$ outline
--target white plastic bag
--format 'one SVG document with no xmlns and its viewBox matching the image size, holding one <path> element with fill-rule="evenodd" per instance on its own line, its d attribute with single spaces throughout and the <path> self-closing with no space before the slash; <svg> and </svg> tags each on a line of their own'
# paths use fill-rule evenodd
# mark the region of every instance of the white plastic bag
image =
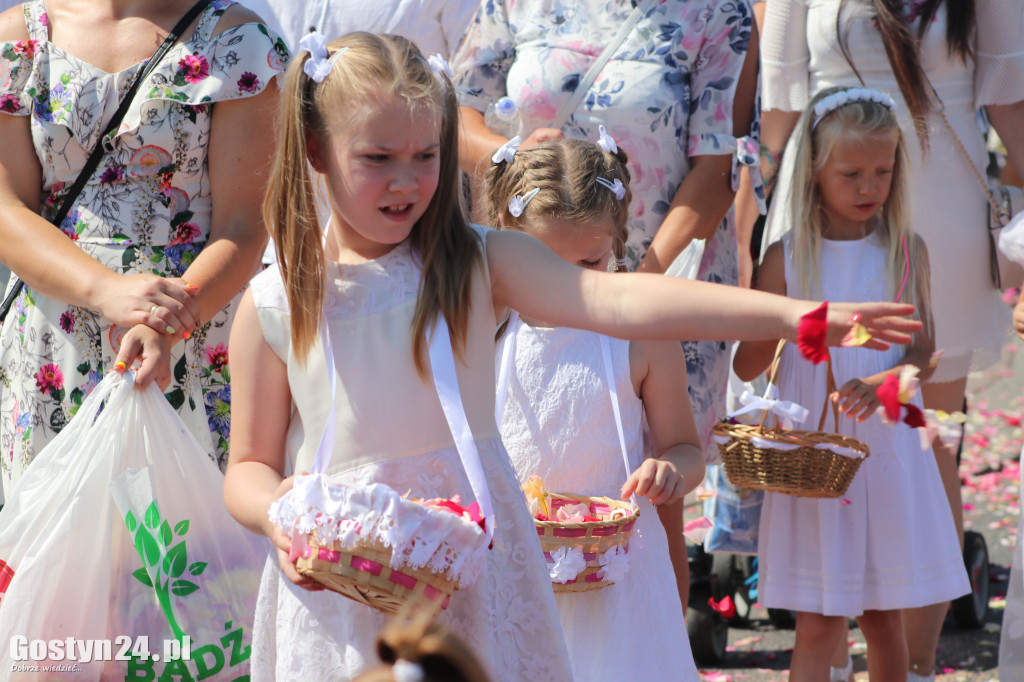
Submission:
<svg viewBox="0 0 1024 682">
<path fill-rule="evenodd" d="M 0 679 L 25 680 L 225 680 L 248 679 L 252 621 L 260 577 L 268 548 L 264 540 L 246 531 L 229 516 L 222 499 L 223 478 L 156 387 L 134 391 L 134 374 L 108 374 L 90 394 L 64 430 L 32 461 L 0 514 L 0 643 Z"/>
</svg>

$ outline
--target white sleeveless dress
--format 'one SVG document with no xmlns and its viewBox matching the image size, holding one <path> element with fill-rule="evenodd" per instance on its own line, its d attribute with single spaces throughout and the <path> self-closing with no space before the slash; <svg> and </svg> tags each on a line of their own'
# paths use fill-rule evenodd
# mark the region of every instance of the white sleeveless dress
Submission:
<svg viewBox="0 0 1024 682">
<path fill-rule="evenodd" d="M 340 483 L 357 486 L 380 482 L 420 499 L 459 494 L 466 503 L 474 498 L 432 381 L 421 379 L 413 365 L 411 327 L 420 273 L 406 241 L 378 260 L 339 267 L 327 280 L 325 309 L 333 344 L 337 377 L 336 432 L 329 473 Z M 453 630 L 481 660 L 494 682 L 548 681 L 565 682 L 571 674 L 550 585 L 536 532 L 494 421 L 494 320 L 488 275 L 479 271 L 474 278 L 465 355 L 455 363 L 464 405 L 488 481 L 497 521 L 493 547 L 474 586 L 456 592 L 438 620 Z M 268 557 L 259 594 L 253 637 L 252 680 L 349 680 L 378 663 L 374 641 L 388 618 L 380 612 L 328 591 L 310 592 L 295 586 L 282 575 L 275 552 Z M 303 366 L 297 362 L 290 345 L 288 308 L 279 271 L 275 266 L 257 276 L 252 284 L 263 334 L 276 354 L 286 363 L 294 408 L 287 436 L 288 471 L 310 471 L 332 401 L 322 346 L 318 343 Z"/>
<path fill-rule="evenodd" d="M 838 616 L 858 616 L 865 611 L 920 607 L 965 595 L 970 589 L 951 514 L 932 450 L 921 450 L 919 432 L 903 424 L 888 426 L 875 414 L 861 424 L 840 415 L 840 432 L 866 443 L 871 450 L 843 498 L 818 500 L 773 493 L 766 494 L 760 524 L 759 557 L 759 601 L 763 606 Z M 872 235 L 856 241 L 822 240 L 820 259 L 822 299 L 832 301 L 881 301 L 889 298 L 883 246 Z M 826 364 L 813 365 L 803 359 L 792 343 L 784 349 L 778 384 L 781 398 L 798 402 L 812 413 L 803 427 L 815 429 L 826 394 Z M 897 365 L 906 350 L 895 345 L 886 351 L 851 348 L 830 348 L 837 387 L 853 378 L 870 376 Z M 784 239 L 787 290 L 791 295 L 800 290 L 794 275 L 789 234 Z M 834 421 L 829 415 L 824 430 L 831 430 Z M 913 400 L 920 407 L 920 395 Z"/>
<path fill-rule="evenodd" d="M 521 322 L 516 327 L 514 371 L 510 371 L 501 433 L 519 479 L 541 475 L 548 490 L 616 498 L 627 477 L 611 404 L 598 334 L 574 329 L 533 327 Z M 626 682 L 635 680 L 698 681 L 664 531 L 655 507 L 645 498 L 638 498 L 640 515 L 629 546 L 629 570 L 624 579 L 599 591 L 555 595 L 575 679 Z M 643 459 L 642 402 L 636 397 L 630 376 L 628 342 L 610 338 L 612 362 L 631 469 L 638 467 Z"/>
</svg>

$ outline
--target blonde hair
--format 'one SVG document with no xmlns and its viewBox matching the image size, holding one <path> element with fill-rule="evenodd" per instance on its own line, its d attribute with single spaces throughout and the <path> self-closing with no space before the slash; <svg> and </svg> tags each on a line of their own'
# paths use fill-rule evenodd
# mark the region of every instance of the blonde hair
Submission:
<svg viewBox="0 0 1024 682">
<path fill-rule="evenodd" d="M 409 238 L 422 267 L 419 294 L 413 318 L 413 356 L 418 371 L 425 377 L 426 333 L 439 312 L 445 316 L 457 354 L 463 351 L 467 332 L 473 270 L 483 265 L 478 239 L 466 221 L 461 203 L 460 175 L 456 155 L 458 122 L 455 90 L 447 77 L 435 75 L 414 44 L 403 37 L 357 32 L 343 36 L 328 45 L 333 59 L 332 72 L 319 84 L 302 71 L 309 54 L 304 51 L 293 59 L 285 76 L 276 153 L 263 215 L 275 241 L 277 257 L 290 307 L 292 344 L 296 357 L 303 361 L 314 343 L 323 306 L 326 259 L 315 209 L 314 184 L 307 162 L 310 152 L 306 137 L 313 136 L 325 145 L 332 135 L 367 118 L 390 97 L 402 100 L 412 109 L 423 109 L 441 117 L 439 184 L 425 212 L 413 228 Z M 336 51 L 348 48 L 340 57 Z"/>
<path fill-rule="evenodd" d="M 864 136 L 895 131 L 898 137 L 890 191 L 880 215 L 880 228 L 874 232 L 883 242 L 887 252 L 886 259 L 890 296 L 895 300 L 907 269 L 907 253 L 909 253 L 909 272 L 901 301 L 917 305 L 917 315 L 924 320 L 929 308 L 928 271 L 927 256 L 918 239 L 914 238 L 910 223 L 908 181 L 909 160 L 904 139 L 894 112 L 885 105 L 872 101 L 852 101 L 826 113 L 818 120 L 814 111 L 815 105 L 825 97 L 851 88 L 833 87 L 821 91 L 812 99 L 798 124 L 790 209 L 792 224 L 792 261 L 799 290 L 789 295 L 815 299 L 821 296 L 819 261 L 821 238 L 828 222 L 816 177 L 825 165 L 839 140 L 851 136 Z"/>
<path fill-rule="evenodd" d="M 377 652 L 384 665 L 361 674 L 354 682 L 395 682 L 394 665 L 399 660 L 418 665 L 424 673 L 424 682 L 488 682 L 488 678 L 481 664 L 469 649 L 461 641 L 426 615 L 420 614 L 412 617 L 407 615 L 394 620 L 382 630 L 377 641 Z"/>
<path fill-rule="evenodd" d="M 613 223 L 613 254 L 616 259 L 625 259 L 630 197 L 628 157 L 621 148 L 614 154 L 606 152 L 596 143 L 575 139 L 564 139 L 517 152 L 512 161 L 493 165 L 487 172 L 484 179 L 485 204 L 489 221 L 493 225 L 523 231 L 526 223 L 535 218 L 558 219 L 580 224 L 611 218 Z M 538 190 L 519 216 L 512 215 L 508 206 L 513 197 L 524 195 L 533 190 Z M 598 178 L 613 182 L 619 179 L 626 191 L 620 201 L 611 189 L 600 184 Z"/>
</svg>

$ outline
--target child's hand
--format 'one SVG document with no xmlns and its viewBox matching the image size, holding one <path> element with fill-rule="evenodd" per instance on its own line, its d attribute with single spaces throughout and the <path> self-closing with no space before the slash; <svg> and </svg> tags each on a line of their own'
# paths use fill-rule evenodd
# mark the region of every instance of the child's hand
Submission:
<svg viewBox="0 0 1024 682">
<path fill-rule="evenodd" d="M 1018 301 L 1013 310 L 1012 320 L 1014 329 L 1020 338 L 1024 339 L 1024 293 L 1022 293 L 1021 299 Z"/>
<path fill-rule="evenodd" d="M 881 403 L 877 398 L 877 386 L 868 383 L 860 379 L 852 379 L 844 384 L 830 396 L 831 400 L 838 404 L 839 411 L 850 418 L 856 418 L 858 422 L 863 422 L 876 412 Z"/>
<path fill-rule="evenodd" d="M 673 463 L 655 458 L 649 458 L 644 460 L 641 466 L 629 476 L 622 488 L 621 493 L 622 499 L 627 499 L 634 493 L 639 496 L 647 497 L 652 504 L 659 505 L 668 504 L 683 498 L 684 482 L 683 477 L 677 470 Z"/>
<path fill-rule="evenodd" d="M 291 582 L 309 591 L 319 591 L 324 589 L 323 585 L 298 573 L 294 561 L 290 558 L 291 550 L 291 538 L 279 526 L 271 525 L 268 519 L 267 535 L 278 550 L 279 564 L 282 571 Z M 274 494 L 274 500 L 279 499 L 293 488 L 296 475 L 307 475 L 307 471 L 283 479 Z"/>
</svg>

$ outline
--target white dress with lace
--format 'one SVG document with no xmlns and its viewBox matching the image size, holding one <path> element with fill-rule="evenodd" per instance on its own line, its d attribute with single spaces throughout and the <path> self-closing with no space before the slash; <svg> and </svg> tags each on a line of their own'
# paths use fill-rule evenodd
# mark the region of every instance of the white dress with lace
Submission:
<svg viewBox="0 0 1024 682">
<path fill-rule="evenodd" d="M 516 328 L 514 372 L 510 371 L 501 434 L 520 480 L 540 475 L 549 491 L 616 497 L 627 476 L 620 446 L 602 358 L 599 334 L 574 329 L 533 327 L 521 322 Z M 629 570 L 623 580 L 597 591 L 555 595 L 576 680 L 628 681 L 636 680 L 687 681 L 699 679 L 693 661 L 665 533 L 654 506 L 639 497 L 640 515 L 629 546 Z M 635 394 L 630 376 L 628 342 L 610 338 L 614 373 L 631 469 L 638 467 L 643 459 L 642 404 Z"/>
<path fill-rule="evenodd" d="M 337 376 L 336 435 L 329 472 L 338 483 L 359 487 L 379 482 L 422 499 L 459 494 L 466 503 L 474 499 L 432 381 L 420 379 L 413 362 L 410 330 L 420 274 L 406 241 L 382 258 L 357 265 L 343 265 L 327 282 L 326 314 L 333 343 Z M 479 273 L 474 281 L 465 354 L 455 362 L 466 413 L 487 476 L 496 516 L 494 545 L 474 586 L 456 592 L 439 620 L 452 629 L 478 655 L 494 681 L 537 680 L 563 682 L 572 678 L 537 535 L 497 431 L 494 419 L 494 324 L 488 276 Z M 373 642 L 388 617 L 370 608 L 330 592 L 307 592 L 288 581 L 280 572 L 275 551 L 267 560 L 259 597 L 254 630 L 252 680 L 348 680 L 378 663 Z M 303 367 L 296 360 L 289 341 L 289 315 L 279 271 L 272 267 L 252 280 L 263 336 L 287 366 L 294 409 L 286 439 L 289 471 L 309 471 L 331 404 L 322 345 L 316 344 Z"/>
</svg>

